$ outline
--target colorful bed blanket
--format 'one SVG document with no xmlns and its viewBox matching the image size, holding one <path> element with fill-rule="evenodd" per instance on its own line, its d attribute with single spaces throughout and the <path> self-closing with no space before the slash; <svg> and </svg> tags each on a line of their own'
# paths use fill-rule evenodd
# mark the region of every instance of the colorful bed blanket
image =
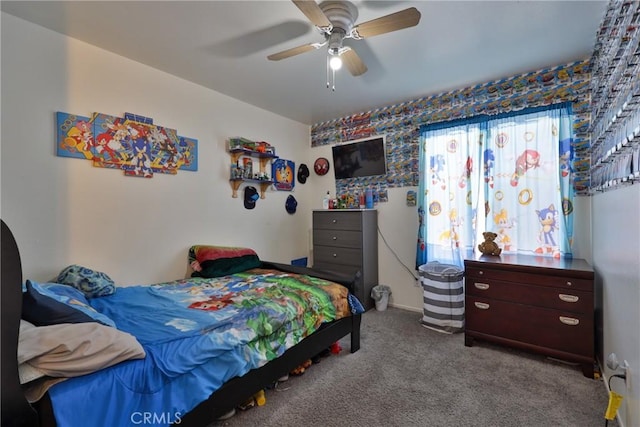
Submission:
<svg viewBox="0 0 640 427">
<path fill-rule="evenodd" d="M 151 417 L 152 425 L 168 425 L 177 421 L 231 378 L 243 375 L 277 357 L 318 329 L 321 324 L 350 315 L 347 289 L 339 284 L 308 276 L 259 268 L 215 279 L 193 278 L 146 286 L 120 287 L 114 295 L 90 300 L 93 307 L 113 320 L 118 328 L 137 337 L 147 353 L 146 359 L 128 361 L 86 376 L 69 379 L 49 389 L 58 426 L 122 426 L 139 424 L 143 416 Z"/>
</svg>

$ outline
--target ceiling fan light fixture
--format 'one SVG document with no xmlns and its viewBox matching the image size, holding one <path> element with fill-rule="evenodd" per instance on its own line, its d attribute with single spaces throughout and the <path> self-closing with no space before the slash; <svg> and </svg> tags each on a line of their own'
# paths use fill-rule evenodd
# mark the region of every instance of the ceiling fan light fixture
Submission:
<svg viewBox="0 0 640 427">
<path fill-rule="evenodd" d="M 341 69 L 342 65 L 342 60 L 339 56 L 335 55 L 331 57 L 329 61 L 330 68 L 335 71 Z"/>
<path fill-rule="evenodd" d="M 367 67 L 355 50 L 348 46 L 343 46 L 343 41 L 349 38 L 358 40 L 392 32 L 415 26 L 419 23 L 421 16 L 420 12 L 414 7 L 410 8 L 355 25 L 358 15 L 358 8 L 348 0 L 324 0 L 319 4 L 314 0 L 291 0 L 295 5 L 320 32 L 324 36 L 324 41 L 320 43 L 310 43 L 285 50 L 267 57 L 270 60 L 276 61 L 317 49 L 327 44 L 328 50 L 326 58 L 327 88 L 335 89 L 335 77 L 336 71 L 341 69 L 343 64 L 350 74 L 355 77 L 363 74 L 367 71 Z"/>
</svg>

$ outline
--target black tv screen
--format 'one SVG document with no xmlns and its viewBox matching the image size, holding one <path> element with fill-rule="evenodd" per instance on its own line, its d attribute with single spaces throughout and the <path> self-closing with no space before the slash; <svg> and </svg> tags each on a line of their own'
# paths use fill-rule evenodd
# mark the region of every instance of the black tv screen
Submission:
<svg viewBox="0 0 640 427">
<path fill-rule="evenodd" d="M 386 175 L 386 159 L 384 137 L 377 137 L 333 146 L 332 149 L 334 171 L 335 179 L 344 179 L 380 175 Z"/>
</svg>

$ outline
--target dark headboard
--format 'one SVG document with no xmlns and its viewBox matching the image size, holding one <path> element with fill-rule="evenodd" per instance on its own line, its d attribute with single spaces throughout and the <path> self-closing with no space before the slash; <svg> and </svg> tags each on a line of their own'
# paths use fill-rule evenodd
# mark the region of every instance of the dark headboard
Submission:
<svg viewBox="0 0 640 427">
<path fill-rule="evenodd" d="M 0 367 L 1 387 L 0 395 L 1 401 L 1 426 L 34 426 L 38 424 L 37 414 L 26 400 L 20 386 L 17 363 L 17 349 L 22 303 L 22 274 L 20 256 L 16 242 L 12 233 L 3 220 L 1 226 L 1 279 L 0 284 L 1 320 L 1 363 Z"/>
</svg>

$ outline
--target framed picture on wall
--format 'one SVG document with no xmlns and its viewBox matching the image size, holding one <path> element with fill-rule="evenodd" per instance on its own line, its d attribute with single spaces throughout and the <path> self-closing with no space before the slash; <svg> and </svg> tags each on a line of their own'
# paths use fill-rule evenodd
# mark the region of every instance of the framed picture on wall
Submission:
<svg viewBox="0 0 640 427">
<path fill-rule="evenodd" d="M 272 176 L 274 183 L 274 189 L 281 191 L 292 191 L 295 185 L 295 164 L 293 161 L 280 158 L 277 159 L 272 162 Z"/>
</svg>

